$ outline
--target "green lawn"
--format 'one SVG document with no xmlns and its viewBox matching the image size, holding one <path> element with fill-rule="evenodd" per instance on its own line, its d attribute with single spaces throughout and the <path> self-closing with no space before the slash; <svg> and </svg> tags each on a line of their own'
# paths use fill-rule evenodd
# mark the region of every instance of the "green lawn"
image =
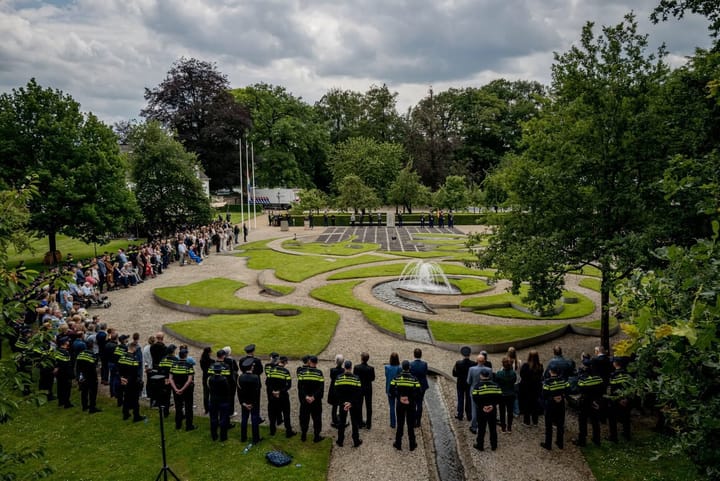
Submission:
<svg viewBox="0 0 720 481">
<path fill-rule="evenodd" d="M 386 260 L 386 258 L 370 255 L 362 255 L 350 258 L 323 257 L 312 255 L 295 255 L 278 252 L 256 245 L 249 248 L 244 246 L 243 251 L 237 255 L 248 257 L 248 267 L 259 270 L 266 269 L 274 269 L 276 277 L 291 282 L 300 282 L 318 274 L 350 266 Z"/>
<path fill-rule="evenodd" d="M 340 256 L 349 256 L 377 250 L 380 246 L 378 244 L 349 242 L 334 243 L 328 244 L 317 242 L 309 243 L 305 243 L 295 240 L 288 240 L 282 243 L 283 248 L 301 253 L 310 254 Z"/>
<path fill-rule="evenodd" d="M 601 288 L 601 280 L 598 278 L 582 278 L 578 284 L 582 287 L 593 290 L 593 291 L 600 292 Z"/>
<path fill-rule="evenodd" d="M 657 459 L 652 459 L 656 453 L 667 449 L 669 439 L 665 436 L 658 434 L 646 429 L 640 429 L 633 432 L 633 440 L 629 442 L 622 441 L 617 444 L 603 442 L 601 446 L 597 447 L 590 443 L 582 451 L 597 481 L 670 481 L 685 480 L 702 481 L 708 479 L 699 472 L 687 456 L 677 454 L 664 456 Z"/>
<path fill-rule="evenodd" d="M 562 327 L 564 324 L 516 326 L 466 324 L 441 321 L 429 321 L 429 327 L 435 340 L 442 342 L 465 344 L 491 344 L 516 341 L 544 334 Z"/>
<path fill-rule="evenodd" d="M 597 319 L 599 320 L 588 321 L 576 323 L 573 323 L 573 325 L 578 326 L 591 328 L 600 329 L 601 327 L 601 320 Z M 610 317 L 609 323 L 610 329 L 615 328 L 618 324 L 618 320 L 614 317 Z"/>
<path fill-rule="evenodd" d="M 470 259 L 466 251 L 450 250 L 445 250 L 433 249 L 435 250 L 423 251 L 388 251 L 388 254 L 397 255 L 397 256 L 421 259 L 440 258 L 449 258 L 455 260 L 465 260 L 466 258 Z M 476 257 L 470 258 L 476 260 Z"/>
<path fill-rule="evenodd" d="M 581 317 L 592 313 L 596 307 L 593 301 L 579 293 L 571 291 L 564 291 L 562 296 L 569 297 L 574 297 L 578 299 L 578 303 L 564 304 L 564 310 L 556 315 L 540 317 L 517 310 L 509 306 L 488 308 L 487 306 L 496 305 L 513 302 L 521 305 L 525 305 L 522 300 L 527 294 L 529 288 L 525 285 L 523 285 L 519 294 L 515 295 L 509 292 L 494 295 L 478 297 L 467 299 L 461 302 L 461 307 L 471 307 L 484 314 L 492 315 L 500 317 L 527 319 L 569 319 Z"/>
<path fill-rule="evenodd" d="M 405 334 L 403 319 L 401 315 L 395 312 L 387 311 L 365 303 L 355 298 L 352 292 L 353 288 L 363 281 L 352 281 L 349 282 L 330 284 L 317 288 L 310 292 L 311 296 L 316 299 L 333 304 L 362 311 L 369 321 L 391 332 L 403 335 Z"/>
<path fill-rule="evenodd" d="M 45 454 L 42 460 L 30 460 L 17 471 L 21 479 L 46 463 L 55 472 L 45 479 L 52 481 L 76 480 L 81 481 L 110 481 L 155 479 L 162 466 L 158 412 L 147 407 L 147 402 L 142 401 L 141 414 L 148 415 L 148 422 L 135 423 L 122 421 L 122 415 L 114 400 L 101 396 L 97 405 L 104 411 L 90 416 L 77 408 L 60 410 L 55 402 L 38 407 L 25 405 L 17 412 L 15 417 L 0 429 L 0 445 L 15 449 L 43 447 Z M 301 442 L 298 436 L 288 440 L 280 429 L 274 437 L 270 437 L 265 424 L 260 427 L 263 441 L 243 454 L 246 443 L 240 443 L 239 427 L 229 431 L 229 440 L 223 443 L 213 443 L 210 438 L 208 418 L 196 417 L 195 422 L 200 428 L 194 432 L 176 431 L 172 420 L 164 422 L 168 465 L 180 479 L 203 480 L 241 479 L 251 481 L 271 480 L 276 481 L 294 481 L 298 479 L 320 481 L 326 479 L 333 440 L 328 439 L 318 444 Z M 278 468 L 271 466 L 265 459 L 265 453 L 273 449 L 282 449 L 293 456 L 293 462 L 289 466 Z M 80 406 L 78 390 L 73 388 L 73 404 Z M 297 430 L 296 418 L 292 418 Z"/>
<path fill-rule="evenodd" d="M 570 273 L 584 275 L 598 278 L 602 277 L 601 271 L 597 268 L 593 266 L 586 265 L 581 268 L 582 269 L 570 271 Z"/>
<path fill-rule="evenodd" d="M 213 315 L 205 318 L 168 324 L 169 328 L 201 344 L 211 345 L 215 351 L 229 344 L 236 351 L 251 342 L 256 344 L 256 352 L 260 355 L 267 355 L 274 351 L 290 357 L 299 358 L 306 354 L 316 354 L 322 352 L 331 340 L 340 317 L 332 310 L 296 306 L 302 312 L 295 316 L 276 316 L 270 313 L 239 315 Z"/>
<path fill-rule="evenodd" d="M 247 285 L 241 282 L 223 278 L 213 278 L 182 286 L 155 288 L 154 293 L 161 298 L 179 304 L 186 304 L 197 307 L 224 309 L 251 310 L 260 310 L 271 311 L 277 309 L 297 307 L 289 305 L 270 302 L 249 300 L 234 296 L 235 292 Z"/>
<path fill-rule="evenodd" d="M 101 254 L 106 251 L 115 254 L 119 248 L 126 248 L 130 245 L 135 245 L 140 241 L 130 241 L 127 239 L 119 239 L 113 240 L 106 244 L 100 245 L 86 244 L 85 242 L 67 237 L 59 234 L 56 239 L 57 241 L 57 248 L 62 254 L 64 260 L 68 254 L 72 254 L 74 259 L 79 260 L 86 259 L 95 256 L 95 253 Z M 47 268 L 43 263 L 43 258 L 48 249 L 48 240 L 46 236 L 40 239 L 36 239 L 31 242 L 31 247 L 33 251 L 28 251 L 17 253 L 11 246 L 8 250 L 9 257 L 8 262 L 12 265 L 24 260 L 27 267 L 31 269 L 39 270 L 43 270 Z"/>
<path fill-rule="evenodd" d="M 456 287 L 460 289 L 461 293 L 465 295 L 481 293 L 492 289 L 486 282 L 480 279 L 476 278 L 457 278 L 453 279 L 449 279 L 449 282 Z"/>
</svg>

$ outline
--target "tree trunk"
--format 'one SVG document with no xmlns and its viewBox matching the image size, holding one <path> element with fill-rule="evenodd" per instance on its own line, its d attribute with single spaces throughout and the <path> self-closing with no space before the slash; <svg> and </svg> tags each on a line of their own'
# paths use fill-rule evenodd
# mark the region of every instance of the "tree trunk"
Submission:
<svg viewBox="0 0 720 481">
<path fill-rule="evenodd" d="M 610 356 L 610 335 L 609 324 L 610 318 L 609 311 L 610 289 L 610 282 L 609 275 L 603 269 L 602 273 L 601 288 L 601 344 L 605 349 L 606 353 Z"/>
<path fill-rule="evenodd" d="M 52 258 L 52 265 L 56 265 L 59 264 L 60 260 L 61 253 L 57 252 L 57 246 L 56 233 L 52 232 L 48 234 L 49 248 L 49 252 Z"/>
</svg>

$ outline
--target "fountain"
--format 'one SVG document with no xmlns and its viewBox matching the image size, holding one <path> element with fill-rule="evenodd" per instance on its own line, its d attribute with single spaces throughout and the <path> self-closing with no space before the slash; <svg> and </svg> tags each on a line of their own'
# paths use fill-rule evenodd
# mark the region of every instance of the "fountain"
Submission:
<svg viewBox="0 0 720 481">
<path fill-rule="evenodd" d="M 433 294 L 454 294 L 458 293 L 458 289 L 451 285 L 442 269 L 437 263 L 418 260 L 407 264 L 394 287 L 413 292 Z"/>
</svg>

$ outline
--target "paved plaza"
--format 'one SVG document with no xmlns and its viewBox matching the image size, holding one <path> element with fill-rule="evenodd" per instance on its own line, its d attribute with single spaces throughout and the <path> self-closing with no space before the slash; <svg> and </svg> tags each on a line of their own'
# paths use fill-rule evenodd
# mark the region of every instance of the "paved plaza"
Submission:
<svg viewBox="0 0 720 481">
<path fill-rule="evenodd" d="M 465 235 L 462 231 L 455 228 L 449 228 L 409 226 L 398 227 L 374 226 L 356 226 L 352 227 L 337 227 L 315 228 L 324 230 L 318 237 L 317 242 L 329 244 L 334 243 L 350 241 L 361 243 L 370 243 L 379 244 L 381 250 L 401 252 L 421 252 L 427 250 L 423 242 L 431 239 L 424 236 L 423 239 L 414 239 L 414 234 L 448 234 Z"/>
</svg>

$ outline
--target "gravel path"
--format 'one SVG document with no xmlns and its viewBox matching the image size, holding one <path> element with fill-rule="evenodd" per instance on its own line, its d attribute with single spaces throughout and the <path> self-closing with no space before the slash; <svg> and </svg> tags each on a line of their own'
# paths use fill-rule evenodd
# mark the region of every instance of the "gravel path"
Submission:
<svg viewBox="0 0 720 481">
<path fill-rule="evenodd" d="M 341 353 L 354 362 L 359 361 L 361 351 L 370 352 L 370 364 L 375 366 L 376 376 L 373 402 L 374 410 L 372 430 L 361 430 L 362 446 L 358 448 L 334 446 L 328 476 L 329 481 L 344 481 L 350 479 L 371 479 L 420 481 L 437 479 L 431 436 L 431 426 L 427 416 L 423 416 L 423 425 L 418 431 L 418 450 L 397 452 L 392 446 L 394 431 L 390 429 L 383 367 L 392 351 L 397 351 L 402 359 L 411 359 L 414 347 L 423 347 L 423 357 L 432 368 L 442 373 L 450 373 L 459 354 L 435 347 L 398 339 L 382 333 L 366 322 L 358 311 L 328 305 L 308 297 L 309 291 L 326 283 L 327 274 L 323 273 L 295 286 L 295 292 L 282 298 L 283 302 L 333 309 L 342 316 L 330 344 L 320 355 L 320 368 L 327 373 L 336 354 Z M 575 436 L 577 423 L 570 415 L 567 420 L 566 447 L 564 451 L 547 452 L 539 446 L 542 436 L 542 429 L 523 426 L 517 421 L 511 435 L 500 434 L 498 451 L 479 452 L 472 448 L 473 436 L 468 429 L 469 422 L 452 419 L 452 428 L 456 436 L 459 454 L 465 465 L 467 480 L 529 481 L 534 480 L 583 481 L 594 479 L 582 455 L 570 442 Z M 246 298 L 269 299 L 258 291 L 256 280 L 259 272 L 246 268 L 246 259 L 224 254 L 213 254 L 200 265 L 178 266 L 174 264 L 163 274 L 135 287 L 110 293 L 112 308 L 92 311 L 122 333 L 140 332 L 143 343 L 149 335 L 161 330 L 163 324 L 196 318 L 197 316 L 165 308 L 153 300 L 152 290 L 157 287 L 183 285 L 212 277 L 223 277 L 243 281 L 249 286 L 241 291 Z M 570 334 L 550 343 L 536 346 L 544 363 L 550 358 L 552 345 L 559 342 L 568 355 L 578 360 L 582 351 L 590 351 L 599 340 Z M 258 226 L 249 236 L 251 241 L 282 236 L 291 237 L 296 234 L 299 240 L 306 241 L 320 234 L 297 228 L 281 234 L 277 228 Z M 440 377 L 439 385 L 448 406 L 455 407 L 455 388 L 453 380 Z M 335 437 L 330 421 L 327 403 L 323 413 L 324 435 Z M 202 415 L 201 388 L 196 388 L 196 414 Z M 500 366 L 501 355 L 489 355 L 494 366 Z M 236 359 L 242 355 L 242 346 L 231 346 Z M 297 406 L 293 403 L 293 423 L 297 430 Z M 191 348 L 191 355 L 199 360 L 200 350 Z M 567 284 L 575 288 L 577 281 L 571 278 Z M 583 294 L 594 296 L 593 292 L 578 288 Z M 527 350 L 520 350 L 520 359 L 527 357 Z M 291 360 L 290 371 L 298 362 Z M 166 337 L 166 343 L 179 341 Z M 273 283 L 288 284 L 279 279 Z M 365 300 L 365 295 L 360 288 L 360 296 Z"/>
</svg>

